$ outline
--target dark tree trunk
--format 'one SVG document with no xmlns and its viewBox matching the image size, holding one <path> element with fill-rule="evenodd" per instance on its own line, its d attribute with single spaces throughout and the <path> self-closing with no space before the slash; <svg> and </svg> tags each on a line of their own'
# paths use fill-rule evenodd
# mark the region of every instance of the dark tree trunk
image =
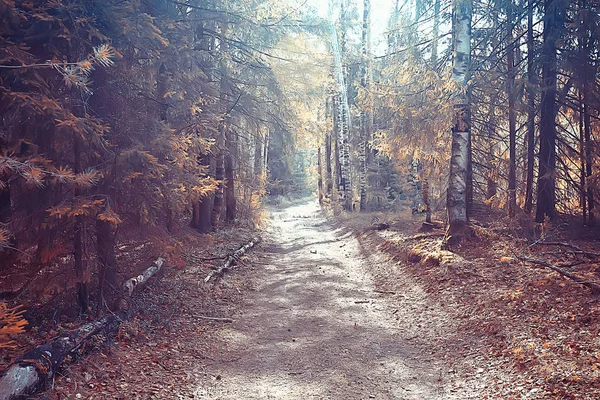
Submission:
<svg viewBox="0 0 600 400">
<path fill-rule="evenodd" d="M 211 226 L 216 229 L 221 217 L 224 195 L 224 155 L 222 150 L 217 150 L 217 154 L 215 156 L 215 178 L 218 182 L 218 186 L 215 192 L 212 209 L 211 216 Z M 219 141 L 217 141 L 217 145 L 219 145 Z"/>
<path fill-rule="evenodd" d="M 332 171 L 332 165 L 331 161 L 332 155 L 332 141 L 331 132 L 327 132 L 325 142 L 325 169 L 326 173 L 325 182 L 325 189 L 327 197 L 331 197 L 332 193 L 333 184 Z"/>
<path fill-rule="evenodd" d="M 425 205 L 426 217 L 426 223 L 431 223 L 432 219 L 430 203 L 429 188 L 429 181 L 427 177 L 424 173 L 422 179 L 422 196 L 423 204 Z"/>
<path fill-rule="evenodd" d="M 260 130 L 257 129 L 257 132 L 255 136 L 254 159 L 254 172 L 255 178 L 260 179 L 263 175 L 263 139 Z"/>
<path fill-rule="evenodd" d="M 323 204 L 323 178 L 322 159 L 322 155 L 321 146 L 319 146 L 318 149 L 318 198 L 319 204 Z"/>
<path fill-rule="evenodd" d="M 78 303 L 82 313 L 86 313 L 89 309 L 89 289 L 87 271 L 84 258 L 85 225 L 83 216 L 79 215 L 75 217 L 74 230 L 74 265 L 77 284 Z M 74 162 L 74 171 L 76 174 L 81 173 L 82 169 L 81 164 L 81 146 L 79 137 L 75 135 L 73 140 Z M 78 187 L 74 191 L 76 200 L 82 193 Z"/>
<path fill-rule="evenodd" d="M 586 166 L 585 143 L 584 112 L 583 114 L 583 97 L 580 89 L 579 96 L 579 104 L 580 108 L 579 113 L 579 152 L 580 160 L 579 158 L 580 166 L 580 205 L 582 209 L 582 224 L 585 225 L 587 224 L 587 204 L 586 181 Z"/>
<path fill-rule="evenodd" d="M 116 227 L 111 222 L 104 218 L 96 218 L 96 225 L 97 251 L 99 266 L 99 281 L 100 295 L 99 304 L 104 304 L 111 306 L 119 293 L 118 289 L 116 271 L 117 273 L 117 265 L 115 252 L 116 232 Z"/>
<path fill-rule="evenodd" d="M 514 52 L 513 25 L 513 0 L 509 0 L 507 7 L 507 33 L 506 37 L 508 45 L 507 50 L 507 67 L 508 71 L 507 76 L 508 117 L 509 119 L 509 160 L 508 183 L 508 214 L 511 218 L 515 215 L 517 206 L 516 203 L 516 135 L 515 84 Z"/>
<path fill-rule="evenodd" d="M 528 105 L 527 116 L 527 132 L 526 136 L 527 158 L 526 186 L 525 201 L 525 212 L 531 213 L 533 206 L 533 189 L 534 175 L 535 153 L 535 92 L 534 88 L 537 82 L 536 75 L 534 71 L 534 46 L 533 23 L 533 8 L 534 0 L 527 0 L 528 14 L 527 43 L 527 75 L 528 79 L 527 94 Z"/>
<path fill-rule="evenodd" d="M 582 106 L 585 143 L 586 185 L 588 213 L 588 222 L 590 226 L 595 226 L 595 203 L 593 191 L 594 187 L 593 182 L 591 178 L 593 173 L 593 150 L 594 144 L 592 140 L 591 133 L 592 128 L 591 121 L 590 103 L 593 97 L 592 92 L 594 91 L 590 87 L 590 82 L 594 84 L 596 71 L 590 60 L 595 43 L 595 37 L 592 30 L 593 21 L 589 21 L 589 13 L 585 15 L 584 22 L 585 28 L 583 31 L 584 35 L 583 48 L 585 56 L 585 62 L 583 78 L 583 102 Z M 588 0 L 582 0 L 582 8 L 587 11 L 588 5 Z"/>
<path fill-rule="evenodd" d="M 215 179 L 219 182 L 217 190 L 215 191 L 214 200 L 211 216 L 211 225 L 215 230 L 221 218 L 224 200 L 224 186 L 225 172 L 224 168 L 225 160 L 225 150 L 226 140 L 225 136 L 227 113 L 227 86 L 226 77 L 227 69 L 224 58 L 227 47 L 226 42 L 221 40 L 219 44 L 219 50 L 222 55 L 219 68 L 220 74 L 219 113 L 221 113 L 218 124 L 215 146 L 216 151 L 215 158 Z M 220 29 L 223 36 L 227 34 L 227 24 L 223 23 Z"/>
<path fill-rule="evenodd" d="M 591 137 L 591 120 L 587 97 L 589 96 L 587 80 L 586 80 L 584 95 L 583 104 L 585 144 L 586 172 L 587 195 L 588 217 L 588 222 L 590 226 L 595 226 L 595 204 L 593 190 L 594 188 L 591 181 L 593 170 L 593 148 L 594 144 Z"/>
<path fill-rule="evenodd" d="M 203 196 L 198 201 L 193 204 L 192 214 L 191 227 L 197 229 L 201 233 L 208 233 L 212 231 L 211 218 L 212 196 Z M 210 168 L 211 160 L 211 155 L 209 153 L 201 156 L 198 161 L 200 165 L 208 169 Z"/>
<path fill-rule="evenodd" d="M 555 204 L 556 199 L 555 186 L 556 160 L 556 127 L 555 123 L 557 112 L 556 102 L 557 86 L 557 60 L 556 47 L 563 28 L 563 4 L 561 0 L 544 0 L 544 27 L 543 36 L 544 42 L 541 56 L 542 72 L 542 89 L 540 123 L 540 141 L 537 204 L 536 213 L 536 222 L 543 222 L 546 217 L 553 219 L 557 216 Z"/>
<path fill-rule="evenodd" d="M 227 150 L 224 159 L 224 174 L 226 183 L 225 184 L 225 221 L 229 223 L 233 222 L 236 218 L 236 208 L 235 185 L 235 175 L 234 158 L 236 142 L 233 138 L 234 133 L 228 130 L 227 137 Z"/>
<path fill-rule="evenodd" d="M 168 105 L 165 98 L 168 88 L 168 79 L 167 70 L 165 64 L 161 64 L 158 71 L 157 80 L 157 96 L 156 100 L 158 107 L 158 113 L 160 121 L 166 121 L 167 119 Z"/>
</svg>

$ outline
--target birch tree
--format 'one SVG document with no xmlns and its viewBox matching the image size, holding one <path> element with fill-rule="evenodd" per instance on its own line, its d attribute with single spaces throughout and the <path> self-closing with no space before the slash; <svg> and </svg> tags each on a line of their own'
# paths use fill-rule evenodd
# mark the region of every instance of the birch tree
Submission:
<svg viewBox="0 0 600 400">
<path fill-rule="evenodd" d="M 447 195 L 447 207 L 449 222 L 449 226 L 447 234 L 448 239 L 460 240 L 460 236 L 468 225 L 467 202 L 467 187 L 469 155 L 470 129 L 470 107 L 468 95 L 468 84 L 470 63 L 472 4 L 471 0 L 453 0 L 452 42 L 453 50 L 453 60 L 452 77 L 457 86 L 457 91 L 453 97 L 454 119 L 452 131 L 452 140 L 449 183 Z"/>
<path fill-rule="evenodd" d="M 340 49 L 337 30 L 334 23 L 330 23 L 330 28 L 332 48 L 334 59 L 335 78 L 336 82 L 338 102 L 339 109 L 337 113 L 338 143 L 340 162 L 339 180 L 338 185 L 341 203 L 344 210 L 348 211 L 352 211 L 352 189 L 350 173 L 350 167 L 349 131 L 351 124 L 347 88 L 342 61 L 342 57 Z"/>
<path fill-rule="evenodd" d="M 370 0 L 364 0 L 363 5 L 362 49 L 361 47 L 362 63 L 362 67 L 361 88 L 363 92 L 363 98 L 360 116 L 360 167 L 360 191 L 360 211 L 366 211 L 367 205 L 367 185 L 369 142 L 372 135 L 372 96 L 370 92 L 371 75 L 370 34 Z"/>
</svg>

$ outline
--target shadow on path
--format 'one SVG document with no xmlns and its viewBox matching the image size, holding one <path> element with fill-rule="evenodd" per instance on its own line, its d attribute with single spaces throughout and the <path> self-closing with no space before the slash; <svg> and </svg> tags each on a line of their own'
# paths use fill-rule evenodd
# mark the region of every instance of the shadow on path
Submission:
<svg viewBox="0 0 600 400">
<path fill-rule="evenodd" d="M 440 371 L 431 362 L 423 361 L 402 334 L 403 329 L 392 315 L 393 309 L 389 301 L 373 291 L 373 284 L 364 267 L 371 259 L 362 251 L 356 239 L 349 234 L 333 227 L 321 216 L 315 201 L 273 211 L 270 238 L 263 247 L 264 265 L 236 273 L 235 279 L 252 279 L 257 290 L 247 293 L 235 322 L 219 332 L 228 349 L 219 359 L 236 360 L 228 363 L 215 361 L 207 366 L 220 378 L 205 382 L 196 391 L 196 398 L 225 399 L 439 399 L 451 398 L 443 390 Z"/>
</svg>

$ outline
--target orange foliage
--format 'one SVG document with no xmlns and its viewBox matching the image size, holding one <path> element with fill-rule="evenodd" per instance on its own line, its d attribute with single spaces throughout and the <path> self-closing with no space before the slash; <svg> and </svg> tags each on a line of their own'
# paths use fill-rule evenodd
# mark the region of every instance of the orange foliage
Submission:
<svg viewBox="0 0 600 400">
<path fill-rule="evenodd" d="M 24 332 L 27 321 L 22 316 L 25 310 L 21 310 L 17 307 L 13 308 L 9 308 L 5 303 L 0 303 L 0 349 L 5 349 L 14 347 L 11 337 L 17 334 Z"/>
</svg>

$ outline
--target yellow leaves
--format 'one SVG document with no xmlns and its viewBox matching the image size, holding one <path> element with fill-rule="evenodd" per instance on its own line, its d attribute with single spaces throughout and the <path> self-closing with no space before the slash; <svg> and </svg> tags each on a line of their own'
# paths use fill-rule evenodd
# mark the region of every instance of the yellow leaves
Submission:
<svg viewBox="0 0 600 400">
<path fill-rule="evenodd" d="M 17 308 L 9 308 L 4 302 L 0 302 L 0 349 L 8 349 L 14 347 L 13 341 L 9 338 L 25 331 L 25 327 L 28 323 L 22 316 L 25 310 Z"/>
</svg>

